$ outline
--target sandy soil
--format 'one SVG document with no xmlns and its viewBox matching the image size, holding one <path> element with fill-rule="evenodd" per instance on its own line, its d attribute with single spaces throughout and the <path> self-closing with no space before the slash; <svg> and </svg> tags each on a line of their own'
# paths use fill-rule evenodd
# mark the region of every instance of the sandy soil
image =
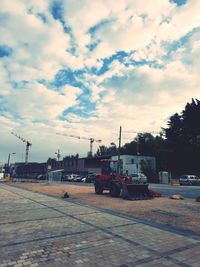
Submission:
<svg viewBox="0 0 200 267">
<path fill-rule="evenodd" d="M 28 183 L 13 183 L 11 184 L 20 187 L 30 189 L 34 191 L 46 193 L 54 196 L 58 196 L 62 197 L 65 192 L 68 192 L 70 198 L 86 204 L 111 210 L 122 212 L 140 218 L 155 222 L 157 222 L 176 227 L 189 230 L 196 232 L 200 232 L 200 203 L 188 199 L 182 200 L 175 200 L 167 198 L 168 197 L 155 198 L 151 200 L 131 201 L 124 200 L 120 198 L 111 198 L 107 192 L 102 195 L 96 195 L 94 192 L 94 188 L 90 186 L 67 185 L 59 184 L 50 184 Z"/>
</svg>

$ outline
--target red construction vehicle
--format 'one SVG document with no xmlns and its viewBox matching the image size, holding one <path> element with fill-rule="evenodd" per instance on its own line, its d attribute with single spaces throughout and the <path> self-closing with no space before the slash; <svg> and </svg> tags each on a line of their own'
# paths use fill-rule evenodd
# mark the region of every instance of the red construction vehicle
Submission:
<svg viewBox="0 0 200 267">
<path fill-rule="evenodd" d="M 120 196 L 124 199 L 133 200 L 137 200 L 148 199 L 153 198 L 153 197 L 148 188 L 148 184 L 134 184 L 132 178 L 127 175 L 124 175 L 120 174 L 120 169 L 121 161 L 119 160 L 102 160 L 102 174 L 98 175 L 94 183 L 95 189 L 96 194 L 102 194 L 104 190 L 109 190 L 111 196 L 114 197 L 120 197 Z M 115 168 L 114 169 L 112 165 L 118 165 L 117 166 L 117 171 L 115 166 Z"/>
</svg>

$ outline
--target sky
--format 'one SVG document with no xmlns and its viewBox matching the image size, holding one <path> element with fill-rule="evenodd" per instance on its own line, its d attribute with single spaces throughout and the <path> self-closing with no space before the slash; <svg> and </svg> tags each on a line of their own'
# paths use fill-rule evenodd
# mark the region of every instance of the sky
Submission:
<svg viewBox="0 0 200 267">
<path fill-rule="evenodd" d="M 200 77 L 199 73 L 200 65 L 200 18 L 199 14 L 200 6 L 200 0 L 160 0 L 154 1 L 142 0 L 16 0 L 0 0 L 0 164 L 5 163 L 11 152 L 11 162 L 24 161 L 26 143 L 12 134 L 12 132 L 32 143 L 29 153 L 29 161 L 45 162 L 49 157 L 56 157 L 55 153 L 60 149 L 61 157 L 78 153 L 81 156 L 85 156 L 89 150 L 89 138 L 102 139 L 101 143 L 95 141 L 93 147 L 94 152 L 101 145 L 109 146 L 111 142 L 118 143 L 119 126 L 122 126 L 122 144 L 131 141 L 134 137 L 136 132 L 159 132 L 162 127 L 166 127 L 169 117 L 175 113 L 183 110 L 187 102 L 194 98 L 200 99 Z M 84 138 L 79 139 L 67 135 L 80 136 Z M 126 131 L 132 132 L 129 136 Z"/>
</svg>

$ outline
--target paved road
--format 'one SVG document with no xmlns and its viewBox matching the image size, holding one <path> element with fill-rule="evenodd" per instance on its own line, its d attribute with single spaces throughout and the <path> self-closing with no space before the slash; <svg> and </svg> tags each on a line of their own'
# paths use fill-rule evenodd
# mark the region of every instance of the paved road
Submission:
<svg viewBox="0 0 200 267">
<path fill-rule="evenodd" d="M 186 198 L 190 198 L 194 199 L 200 196 L 200 186 L 175 186 L 160 184 L 150 184 L 150 188 L 154 189 L 154 190 L 158 191 L 162 194 L 168 196 L 174 194 L 179 194 Z"/>
<path fill-rule="evenodd" d="M 149 187 L 159 192 L 164 195 L 169 196 L 173 194 L 179 194 L 183 196 L 185 198 L 190 198 L 194 199 L 199 196 L 200 196 L 200 186 L 174 186 L 162 184 L 150 184 Z M 81 183 L 69 182 L 65 182 L 63 183 L 68 184 L 86 186 L 94 186 L 93 183 Z"/>
<path fill-rule="evenodd" d="M 70 200 L 64 200 L 12 187 L 5 184 L 0 184 L 0 267 L 20 267 L 27 266 L 34 267 L 39 266 L 43 267 L 47 266 L 54 267 L 109 267 L 113 266 L 120 267 L 135 267 L 166 266 L 199 267 L 200 257 L 200 235 L 193 236 L 190 232 L 182 232 L 166 226 L 157 226 L 141 220 L 138 220 L 133 217 L 123 216 L 116 213 L 108 212 L 85 205 L 81 205 Z"/>
</svg>

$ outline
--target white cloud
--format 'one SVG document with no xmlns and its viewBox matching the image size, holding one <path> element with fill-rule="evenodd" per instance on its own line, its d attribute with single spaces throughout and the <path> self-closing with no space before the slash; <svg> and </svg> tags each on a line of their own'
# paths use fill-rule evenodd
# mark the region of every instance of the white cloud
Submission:
<svg viewBox="0 0 200 267">
<path fill-rule="evenodd" d="M 0 92 L 2 103 L 1 124 L 4 129 L 3 138 L 15 148 L 13 137 L 7 137 L 6 133 L 12 129 L 30 139 L 33 143 L 31 159 L 36 159 L 41 152 L 41 161 L 59 148 L 66 154 L 87 151 L 90 143 L 72 139 L 59 138 L 55 136 L 55 132 L 68 132 L 72 134 L 101 139 L 107 144 L 118 137 L 119 126 L 137 131 L 159 131 L 171 114 L 181 111 L 186 103 L 193 97 L 200 98 L 199 87 L 199 72 L 200 64 L 198 59 L 200 54 L 199 33 L 190 34 L 200 26 L 200 19 L 199 12 L 200 4 L 198 0 L 189 1 L 184 5 L 179 7 L 167 0 L 160 0 L 155 4 L 145 0 L 110 0 L 106 1 L 102 0 L 91 1 L 87 0 L 64 0 L 63 16 L 65 23 L 71 30 L 70 34 L 64 32 L 63 26 L 59 20 L 55 20 L 49 10 L 49 5 L 53 1 L 17 0 L 1 0 L 0 6 L 0 24 L 1 44 L 11 47 L 12 51 L 10 57 L 2 57 L 0 65 Z M 45 79 L 47 84 L 54 80 L 56 72 L 66 68 L 77 70 L 83 68 L 86 72 L 77 78 L 91 93 L 85 101 L 92 101 L 96 106 L 96 110 L 87 110 L 92 116 L 88 118 L 84 118 L 72 112 L 64 117 L 70 121 L 59 120 L 59 117 L 66 108 L 77 106 L 82 107 L 81 99 L 76 100 L 83 90 L 67 85 L 55 91 L 51 82 L 51 90 L 37 81 Z M 102 75 L 97 76 L 90 70 L 94 68 L 101 69 L 104 63 L 104 58 L 109 58 L 118 51 L 128 52 L 136 50 L 132 55 L 124 58 L 122 63 L 115 57 Z M 131 60 L 155 61 L 165 67 L 159 69 L 148 65 L 130 65 L 125 67 L 124 63 L 131 64 Z M 192 35 L 185 42 L 173 51 L 169 51 L 171 42 L 176 41 L 188 34 Z M 38 13 L 42 13 L 46 19 L 46 24 L 38 17 Z M 94 43 L 99 44 L 91 51 L 88 46 Z M 96 30 L 91 34 L 87 31 L 96 26 Z M 14 81 L 21 85 L 17 88 L 13 88 Z M 13 150 L 9 144 L 7 152 Z M 169 42 L 169 48 L 162 45 Z M 22 81 L 29 81 L 25 85 Z M 169 57 L 166 52 L 171 52 Z M 69 52 L 74 49 L 74 53 Z"/>
<path fill-rule="evenodd" d="M 124 50 L 129 51 L 143 48 L 150 43 L 161 26 L 159 25 L 165 16 L 170 16 L 175 7 L 176 6 L 165 0 L 161 0 L 156 5 L 152 5 L 152 3 L 145 1 L 118 1 L 117 4 L 113 0 L 105 1 L 107 2 L 101 0 L 93 2 L 86 0 L 77 2 L 66 0 L 65 3 L 65 9 L 64 16 L 66 23 L 70 25 L 76 40 L 76 43 L 81 52 L 86 53 L 86 49 L 85 47 L 90 41 L 88 34 L 88 30 L 92 27 L 102 23 L 105 20 L 109 21 L 98 28 L 95 37 L 101 41 L 101 42 L 94 51 L 93 57 L 98 58 L 106 57 L 120 50 Z"/>
<path fill-rule="evenodd" d="M 67 60 L 69 57 L 66 51 L 69 47 L 69 36 L 64 32 L 61 24 L 53 19 L 48 13 L 47 15 L 48 19 L 48 23 L 45 23 L 37 17 L 35 13 L 27 13 L 28 6 L 25 6 L 26 1 L 23 2 L 17 1 L 18 7 L 15 9 L 11 8 L 12 4 L 8 1 L 3 1 L 1 12 L 7 12 L 4 19 L 0 26 L 1 42 L 12 48 L 13 52 L 9 62 L 7 62 L 7 67 L 10 71 L 13 80 L 19 81 L 21 79 L 27 80 L 40 79 L 50 79 L 55 75 L 62 65 L 67 64 Z M 36 5 L 35 10 L 41 7 Z M 29 8 L 34 4 L 32 3 Z"/>
<path fill-rule="evenodd" d="M 0 116 L 0 118 L 1 128 L 4 129 L 5 132 L 5 129 L 9 129 L 8 130 L 14 127 L 16 127 L 20 125 L 12 119 L 15 119 L 9 115 L 11 114 L 4 114 L 4 116 Z"/>
<path fill-rule="evenodd" d="M 76 98 L 80 91 L 80 90 L 71 86 L 66 86 L 62 88 L 61 92 L 50 90 L 43 85 L 34 83 L 25 86 L 27 87 L 20 90 L 12 90 L 11 95 L 6 96 L 5 99 L 9 107 L 11 113 L 15 113 L 19 115 L 19 117 L 30 120 L 41 120 L 50 121 L 57 118 L 67 108 L 76 104 Z"/>
<path fill-rule="evenodd" d="M 166 0 L 161 0 L 155 5 L 145 0 L 128 1 L 130 0 L 117 1 L 117 5 L 114 0 L 103 1 L 101 0 L 93 2 L 85 0 L 77 2 L 66 0 L 65 5 L 64 18 L 66 22 L 71 28 L 76 40 L 77 48 L 78 53 L 82 53 L 86 59 L 89 57 L 93 58 L 94 64 L 98 59 L 110 56 L 118 51 L 124 50 L 128 52 L 136 49 L 135 59 L 161 60 L 164 52 L 162 45 L 162 41 L 170 41 L 177 40 L 200 25 L 200 19 L 198 12 L 200 3 L 197 0 L 191 1 L 185 5 L 178 7 L 173 3 Z M 101 40 L 93 52 L 89 52 L 85 46 L 93 40 L 89 38 L 88 31 L 90 28 L 97 25 L 102 25 L 97 30 L 94 35 L 94 40 Z M 101 24 L 103 21 L 107 21 L 109 23 Z"/>
</svg>

